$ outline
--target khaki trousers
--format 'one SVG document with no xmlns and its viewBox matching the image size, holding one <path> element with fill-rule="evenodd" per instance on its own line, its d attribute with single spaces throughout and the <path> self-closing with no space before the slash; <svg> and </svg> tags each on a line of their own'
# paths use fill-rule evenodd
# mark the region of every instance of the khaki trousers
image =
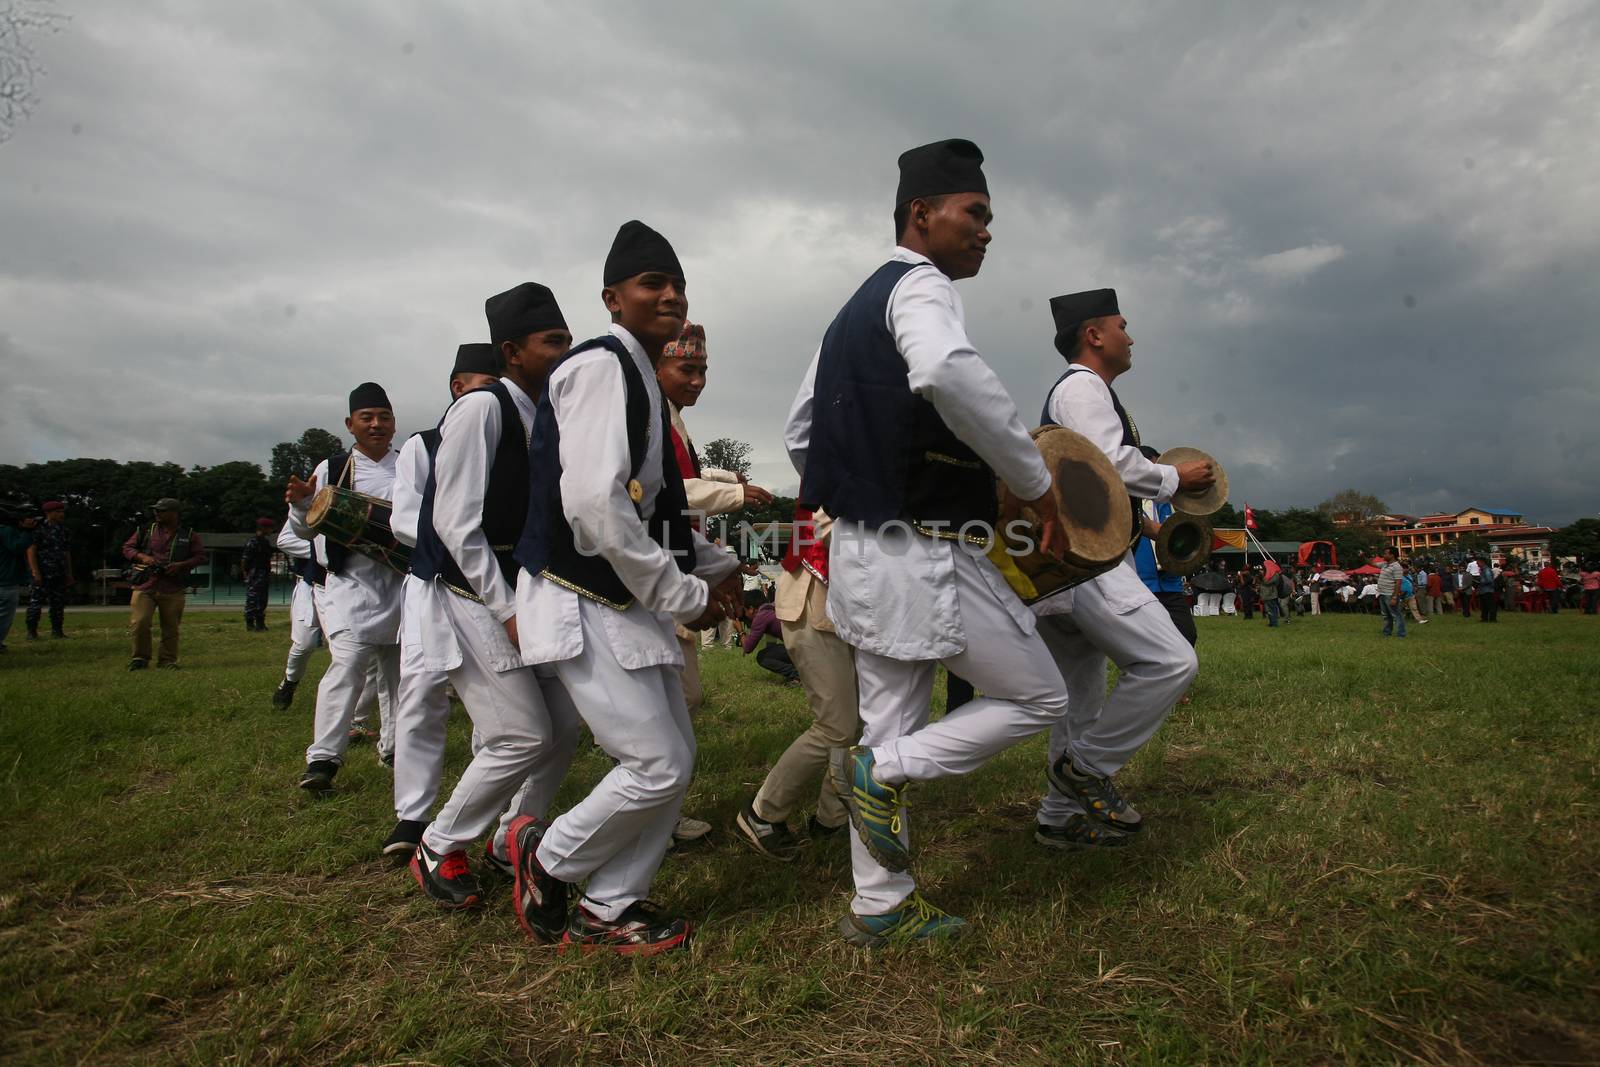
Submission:
<svg viewBox="0 0 1600 1067">
<path fill-rule="evenodd" d="M 701 634 L 679 628 L 678 639 L 684 662 L 682 677 L 683 694 L 688 714 L 692 716 L 699 710 L 703 700 L 703 688 L 701 683 L 698 651 L 701 645 Z"/>
<path fill-rule="evenodd" d="M 807 795 L 821 783 L 816 808 L 816 820 L 825 827 L 841 827 L 849 817 L 826 772 L 831 749 L 855 744 L 860 734 L 858 691 L 853 650 L 831 630 L 818 630 L 811 625 L 812 613 L 822 598 L 811 597 L 797 622 L 782 622 L 783 639 L 807 696 L 814 722 L 782 754 L 762 784 L 752 805 L 758 818 L 771 822 L 784 822 Z"/>
<path fill-rule="evenodd" d="M 131 596 L 130 632 L 132 637 L 132 658 L 147 661 L 151 658 L 152 644 L 152 618 L 159 611 L 161 638 L 159 649 L 159 664 L 175 663 L 178 656 L 180 626 L 187 595 L 182 591 L 169 593 L 134 591 Z"/>
</svg>

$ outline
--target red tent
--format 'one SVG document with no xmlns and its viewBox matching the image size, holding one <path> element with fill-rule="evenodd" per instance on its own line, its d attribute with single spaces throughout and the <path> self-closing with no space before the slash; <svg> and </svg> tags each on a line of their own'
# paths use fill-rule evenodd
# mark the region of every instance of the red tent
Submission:
<svg viewBox="0 0 1600 1067">
<path fill-rule="evenodd" d="M 1378 568 L 1369 564 L 1350 570 L 1346 573 L 1353 576 L 1358 575 L 1376 575 L 1380 572 Z"/>
</svg>

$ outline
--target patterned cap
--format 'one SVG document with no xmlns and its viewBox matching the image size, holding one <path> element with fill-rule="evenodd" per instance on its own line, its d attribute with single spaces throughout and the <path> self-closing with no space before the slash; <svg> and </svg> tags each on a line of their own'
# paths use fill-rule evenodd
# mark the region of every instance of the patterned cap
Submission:
<svg viewBox="0 0 1600 1067">
<path fill-rule="evenodd" d="M 697 358 L 703 360 L 708 360 L 704 327 L 687 321 L 679 338 L 663 347 L 662 358 Z"/>
</svg>

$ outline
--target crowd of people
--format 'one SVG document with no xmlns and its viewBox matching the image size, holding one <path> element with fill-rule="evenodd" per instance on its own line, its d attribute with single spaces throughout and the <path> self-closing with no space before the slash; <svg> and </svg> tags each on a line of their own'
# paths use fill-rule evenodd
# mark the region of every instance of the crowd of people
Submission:
<svg viewBox="0 0 1600 1067">
<path fill-rule="evenodd" d="M 1132 552 L 1059 589 L 1040 591 L 1003 564 L 996 488 L 1028 518 L 1035 551 L 1060 562 L 1069 551 L 1057 483 L 1010 396 L 969 339 L 955 282 L 978 274 L 990 243 L 991 210 L 981 151 L 969 141 L 948 139 L 904 152 L 893 212 L 896 245 L 828 324 L 787 415 L 783 440 L 801 483 L 792 539 L 770 593 L 755 568 L 706 538 L 706 518 L 772 499 L 739 475 L 703 467 L 683 416 L 706 386 L 706 331 L 688 320 L 685 272 L 666 237 L 635 220 L 617 230 L 599 277 L 610 330 L 576 346 L 553 291 L 528 281 L 485 299 L 488 340 L 457 348 L 437 425 L 394 446 L 395 411 L 382 385 L 363 381 L 348 394 L 350 444 L 289 481 L 274 546 L 296 562 L 290 657 L 272 700 L 288 708 L 319 636 L 332 660 L 320 680 L 299 788 L 316 797 L 333 792 L 364 707 L 380 708 L 379 757 L 394 770 L 394 824 L 381 852 L 403 859 L 421 891 L 446 909 L 480 905 L 488 877 L 508 877 L 516 920 L 533 939 L 582 950 L 651 955 L 687 944 L 691 920 L 650 900 L 650 889 L 671 844 L 711 829 L 681 810 L 694 773 L 701 641 L 746 619 L 743 650 L 805 692 L 812 721 L 775 761 L 736 817 L 734 831 L 765 858 L 793 861 L 803 836 L 847 838 L 855 892 L 836 929 L 856 946 L 950 936 L 967 925 L 919 893 L 906 799 L 910 783 L 973 773 L 994 755 L 1043 732 L 1049 741 L 1031 836 L 1041 848 L 1111 850 L 1134 846 L 1151 822 L 1123 795 L 1115 776 L 1156 732 L 1197 675 L 1195 611 L 1182 581 L 1162 572 L 1154 543 L 1180 494 L 1211 491 L 1218 473 L 1205 459 L 1166 464 L 1145 442 L 1112 383 L 1132 368 L 1132 339 L 1115 290 L 1094 289 L 1051 298 L 1054 346 L 1067 367 L 1041 394 L 1043 423 L 1069 428 L 1105 456 L 1124 485 L 1105 520 Z M 162 616 L 160 666 L 175 662 L 182 579 L 202 548 L 164 500 L 123 551 L 146 575 L 136 590 L 134 668 L 148 663 L 150 617 Z M 1303 594 L 1296 576 L 1262 570 L 1200 606 L 1203 615 L 1232 596 L 1248 616 L 1260 601 L 1272 626 Z M 565 812 L 549 810 L 576 752 L 580 721 L 614 765 Z M 452 688 L 473 724 L 472 759 L 441 804 L 441 779 Z M 930 722 L 932 687 L 940 664 L 950 675 L 946 714 Z M 1404 588 L 1397 563 L 1376 584 L 1395 602 Z M 264 626 L 261 600 L 250 600 L 247 627 Z M 246 567 L 253 580 L 264 568 L 258 547 Z M 804 836 L 790 822 L 811 807 Z"/>
</svg>

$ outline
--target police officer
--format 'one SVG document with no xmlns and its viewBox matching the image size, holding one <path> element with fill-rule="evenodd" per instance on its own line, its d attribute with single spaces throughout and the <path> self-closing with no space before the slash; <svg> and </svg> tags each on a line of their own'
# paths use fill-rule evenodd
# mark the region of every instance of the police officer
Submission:
<svg viewBox="0 0 1600 1067">
<path fill-rule="evenodd" d="M 47 521 L 35 531 L 34 544 L 28 548 L 27 558 L 32 580 L 28 607 L 25 620 L 28 640 L 39 640 L 38 628 L 41 615 L 47 603 L 53 638 L 59 639 L 67 637 L 63 630 L 66 592 L 72 583 L 72 570 L 68 534 L 65 524 L 66 513 L 64 504 L 58 501 L 47 501 L 41 506 Z"/>
<path fill-rule="evenodd" d="M 244 546 L 241 559 L 241 568 L 246 590 L 244 613 L 246 630 L 265 631 L 265 614 L 271 571 L 271 565 L 275 550 L 271 535 L 277 524 L 271 519 L 262 517 L 256 521 L 256 533 Z"/>
</svg>

